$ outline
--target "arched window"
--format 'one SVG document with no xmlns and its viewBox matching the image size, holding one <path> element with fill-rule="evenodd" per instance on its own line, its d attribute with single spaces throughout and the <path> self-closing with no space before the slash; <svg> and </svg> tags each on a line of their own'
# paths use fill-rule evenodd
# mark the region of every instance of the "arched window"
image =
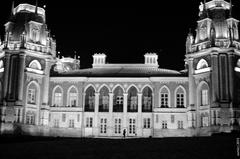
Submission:
<svg viewBox="0 0 240 159">
<path fill-rule="evenodd" d="M 68 106 L 72 107 L 76 107 L 77 106 L 77 102 L 78 96 L 77 89 L 75 87 L 71 87 L 68 91 Z"/>
<path fill-rule="evenodd" d="M 203 59 L 202 59 L 198 62 L 197 66 L 196 70 L 197 68 L 197 70 L 207 68 L 209 67 L 207 61 Z"/>
<path fill-rule="evenodd" d="M 37 70 L 41 70 L 42 69 L 41 65 L 38 60 L 34 60 L 29 64 L 29 68 L 36 69 Z"/>
<path fill-rule="evenodd" d="M 152 91 L 149 87 L 145 87 L 142 92 L 142 111 L 145 112 L 151 112 L 152 110 Z"/>
<path fill-rule="evenodd" d="M 114 95 L 113 100 L 114 98 L 113 105 L 113 112 L 123 112 L 123 89 L 119 86 L 115 88 L 114 91 Z"/>
<path fill-rule="evenodd" d="M 208 113 L 202 113 L 200 117 L 201 117 L 201 127 L 205 127 L 209 126 L 209 117 Z"/>
<path fill-rule="evenodd" d="M 169 105 L 170 101 L 170 89 L 169 91 L 168 87 L 164 86 L 160 89 L 160 107 L 163 108 L 168 108 L 170 104 Z"/>
<path fill-rule="evenodd" d="M 35 117 L 36 119 L 35 115 L 36 116 L 35 113 L 36 112 L 28 111 L 27 110 L 26 117 L 26 124 L 31 125 L 35 125 Z"/>
<path fill-rule="evenodd" d="M 197 98 L 201 99 L 198 101 L 200 102 L 199 105 L 204 106 L 209 105 L 209 100 L 210 102 L 209 98 L 210 100 L 209 95 L 209 87 L 207 83 L 206 82 L 202 82 L 201 84 L 200 82 L 199 89 L 200 87 L 199 92 L 199 97 Z"/>
<path fill-rule="evenodd" d="M 94 111 L 95 103 L 95 89 L 91 86 L 88 88 L 87 89 L 85 93 L 85 111 L 93 112 Z"/>
<path fill-rule="evenodd" d="M 55 88 L 53 92 L 53 104 L 52 102 L 53 106 L 58 106 L 56 107 L 63 106 L 63 91 L 61 87 L 59 86 L 55 87 Z"/>
<path fill-rule="evenodd" d="M 101 87 L 99 99 L 99 112 L 108 112 L 109 110 L 109 91 L 107 87 L 105 85 L 102 89 Z"/>
<path fill-rule="evenodd" d="M 178 108 L 184 108 L 186 104 L 185 102 L 186 92 L 185 94 L 185 89 L 183 87 L 179 86 L 176 90 L 175 92 L 175 96 L 176 106 Z"/>
<path fill-rule="evenodd" d="M 37 102 L 38 89 L 36 84 L 32 82 L 28 87 L 27 92 L 27 103 L 30 104 L 36 104 Z"/>
<path fill-rule="evenodd" d="M 133 86 L 128 90 L 128 112 L 137 112 L 138 108 L 138 103 L 137 92 L 138 92 L 136 88 Z"/>
</svg>

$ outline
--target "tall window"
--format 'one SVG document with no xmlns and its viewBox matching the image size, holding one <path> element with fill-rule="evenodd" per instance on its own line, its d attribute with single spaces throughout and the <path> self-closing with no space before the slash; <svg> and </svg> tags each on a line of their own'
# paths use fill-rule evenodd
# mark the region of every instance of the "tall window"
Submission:
<svg viewBox="0 0 240 159">
<path fill-rule="evenodd" d="M 30 111 L 29 110 L 26 114 L 26 124 L 33 125 L 35 125 L 35 113 Z"/>
<path fill-rule="evenodd" d="M 167 121 L 162 121 L 162 129 L 167 129 Z"/>
<path fill-rule="evenodd" d="M 152 91 L 149 87 L 145 87 L 143 90 L 142 101 L 142 111 L 145 112 L 151 112 L 152 110 Z"/>
<path fill-rule="evenodd" d="M 93 126 L 93 118 L 91 117 L 87 117 L 86 120 L 86 127 L 88 128 L 92 128 Z"/>
<path fill-rule="evenodd" d="M 69 121 L 69 128 L 74 128 L 74 120 L 72 119 L 70 120 Z"/>
<path fill-rule="evenodd" d="M 136 119 L 132 118 L 130 118 L 129 121 L 129 134 L 136 134 Z"/>
<path fill-rule="evenodd" d="M 204 113 L 202 114 L 201 115 L 201 126 L 204 127 L 209 126 L 209 120 L 208 113 Z"/>
<path fill-rule="evenodd" d="M 114 99 L 113 104 L 114 102 L 113 107 L 113 112 L 123 112 L 123 91 L 121 87 L 119 85 L 116 89 L 115 87 L 114 93 L 114 97 L 113 97 Z"/>
<path fill-rule="evenodd" d="M 115 122 L 114 131 L 115 134 L 121 134 L 121 119 L 119 118 L 115 118 Z"/>
<path fill-rule="evenodd" d="M 90 87 L 86 90 L 85 95 L 85 111 L 92 111 L 90 112 L 94 111 L 95 103 L 95 91 L 93 87 Z"/>
<path fill-rule="evenodd" d="M 72 107 L 76 107 L 77 105 L 77 92 L 76 88 L 72 87 L 68 92 L 68 98 L 69 98 L 68 102 L 68 106 Z"/>
<path fill-rule="evenodd" d="M 63 96 L 63 93 L 61 88 L 59 87 L 57 87 L 54 92 L 53 102 L 53 106 L 58 106 L 56 107 L 63 106 L 62 100 Z"/>
<path fill-rule="evenodd" d="M 178 129 L 183 129 L 183 121 L 178 121 Z"/>
<path fill-rule="evenodd" d="M 66 114 L 62 114 L 62 122 L 65 122 L 66 120 Z"/>
<path fill-rule="evenodd" d="M 201 105 L 204 106 L 209 104 L 209 100 L 207 99 L 209 99 L 208 94 L 208 90 L 202 90 L 201 93 Z"/>
<path fill-rule="evenodd" d="M 36 84 L 32 83 L 31 83 L 28 88 L 27 95 L 27 103 L 30 104 L 36 104 L 37 100 L 36 96 L 37 98 L 37 88 Z"/>
<path fill-rule="evenodd" d="M 102 134 L 106 134 L 107 132 L 107 119 L 105 118 L 101 118 L 100 123 L 100 133 Z"/>
<path fill-rule="evenodd" d="M 160 107 L 163 108 L 168 108 L 169 106 L 169 101 L 170 93 L 169 89 L 165 86 L 161 88 L 160 91 Z"/>
<path fill-rule="evenodd" d="M 99 112 L 108 112 L 109 110 L 109 91 L 107 87 L 103 87 L 100 91 L 99 104 Z"/>
<path fill-rule="evenodd" d="M 131 87 L 128 92 L 128 112 L 137 112 L 138 101 L 137 94 L 137 89 L 135 87 Z"/>
<path fill-rule="evenodd" d="M 176 93 L 175 95 L 176 105 L 177 108 L 184 108 L 185 106 L 185 92 L 182 87 L 180 87 L 176 90 L 175 94 Z"/>
<path fill-rule="evenodd" d="M 145 129 L 150 129 L 151 127 L 151 122 L 150 118 L 144 118 L 143 127 Z"/>
<path fill-rule="evenodd" d="M 59 127 L 59 120 L 58 119 L 54 119 L 54 127 L 57 128 Z"/>
</svg>

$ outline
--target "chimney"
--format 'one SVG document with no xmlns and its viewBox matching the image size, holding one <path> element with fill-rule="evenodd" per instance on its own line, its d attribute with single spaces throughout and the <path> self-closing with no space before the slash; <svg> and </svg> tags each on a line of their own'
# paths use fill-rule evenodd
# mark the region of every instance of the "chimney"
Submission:
<svg viewBox="0 0 240 159">
<path fill-rule="evenodd" d="M 145 65 L 153 66 L 154 67 L 158 67 L 159 66 L 158 63 L 158 55 L 155 53 L 147 53 L 144 55 L 145 59 Z"/>
<path fill-rule="evenodd" d="M 93 55 L 93 66 L 92 64 L 93 68 L 104 66 L 102 65 L 106 64 L 106 55 L 103 53 L 97 53 Z"/>
</svg>

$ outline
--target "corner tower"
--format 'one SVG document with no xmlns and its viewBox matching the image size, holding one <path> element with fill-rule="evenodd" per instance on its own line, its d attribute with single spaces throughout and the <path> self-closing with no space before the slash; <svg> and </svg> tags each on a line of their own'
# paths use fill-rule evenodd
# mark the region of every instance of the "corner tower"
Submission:
<svg viewBox="0 0 240 159">
<path fill-rule="evenodd" d="M 2 45 L 2 49 L 0 52 L 0 59 L 3 63 L 3 67 L 4 71 L 1 72 L 1 82 L 3 83 L 3 87 L 1 103 L 1 122 L 6 124 L 17 123 L 26 123 L 36 125 L 48 125 L 48 94 L 49 76 L 50 68 L 56 56 L 56 42 L 51 36 L 46 24 L 45 11 L 43 8 L 28 4 L 20 4 L 16 7 L 13 6 L 11 16 L 9 20 L 5 25 L 5 39 Z M 4 125 L 2 124 L 2 130 Z"/>
<path fill-rule="evenodd" d="M 196 34 L 189 33 L 186 43 L 186 58 L 185 60 L 188 67 L 189 77 L 189 88 L 190 100 L 189 119 L 192 127 L 197 127 L 205 131 L 209 130 L 216 131 L 224 131 L 228 132 L 234 130 L 235 126 L 239 125 L 240 92 L 239 77 L 239 71 L 235 71 L 238 67 L 237 63 L 240 58 L 240 46 L 238 28 L 238 21 L 232 17 L 232 3 L 221 0 L 212 0 L 212 1 L 201 3 L 199 10 L 199 19 L 197 22 Z"/>
</svg>

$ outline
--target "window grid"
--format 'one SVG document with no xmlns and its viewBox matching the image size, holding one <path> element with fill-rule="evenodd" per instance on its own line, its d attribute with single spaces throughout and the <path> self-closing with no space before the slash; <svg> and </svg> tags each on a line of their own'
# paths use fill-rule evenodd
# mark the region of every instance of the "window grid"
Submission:
<svg viewBox="0 0 240 159">
<path fill-rule="evenodd" d="M 136 132 L 136 120 L 131 118 L 129 120 L 129 134 L 135 134 Z"/>
<path fill-rule="evenodd" d="M 178 121 L 178 129 L 183 129 L 183 121 Z"/>
<path fill-rule="evenodd" d="M 77 105 L 77 93 L 69 93 L 69 105 L 72 107 L 76 107 Z"/>
<path fill-rule="evenodd" d="M 115 119 L 115 132 L 114 130 L 115 134 L 121 134 L 121 119 L 117 119 L 119 118 Z"/>
<path fill-rule="evenodd" d="M 86 127 L 88 128 L 92 128 L 93 126 L 93 118 L 91 117 L 87 117 L 86 120 Z"/>
<path fill-rule="evenodd" d="M 204 106 L 209 104 L 208 101 L 208 90 L 202 90 L 201 93 L 201 105 Z"/>
<path fill-rule="evenodd" d="M 176 105 L 177 103 L 176 107 L 177 105 L 177 108 L 183 108 L 184 106 L 184 94 L 182 93 L 177 93 L 176 99 L 177 101 Z"/>
<path fill-rule="evenodd" d="M 168 93 L 161 93 L 161 106 L 162 108 L 166 108 L 169 107 L 168 100 Z"/>
<path fill-rule="evenodd" d="M 162 129 L 167 129 L 167 121 L 162 121 Z"/>
<path fill-rule="evenodd" d="M 36 104 L 36 93 L 35 89 L 28 89 L 28 103 L 31 104 Z"/>
<path fill-rule="evenodd" d="M 57 106 L 62 106 L 62 93 L 55 93 L 54 96 L 54 105 Z"/>
<path fill-rule="evenodd" d="M 74 120 L 72 119 L 70 120 L 69 121 L 69 128 L 74 128 Z"/>
<path fill-rule="evenodd" d="M 150 118 L 144 118 L 144 124 L 143 128 L 146 129 L 150 129 L 151 127 L 151 123 Z"/>
<path fill-rule="evenodd" d="M 100 133 L 105 134 L 107 133 L 107 119 L 105 118 L 101 118 L 100 123 Z"/>
</svg>

